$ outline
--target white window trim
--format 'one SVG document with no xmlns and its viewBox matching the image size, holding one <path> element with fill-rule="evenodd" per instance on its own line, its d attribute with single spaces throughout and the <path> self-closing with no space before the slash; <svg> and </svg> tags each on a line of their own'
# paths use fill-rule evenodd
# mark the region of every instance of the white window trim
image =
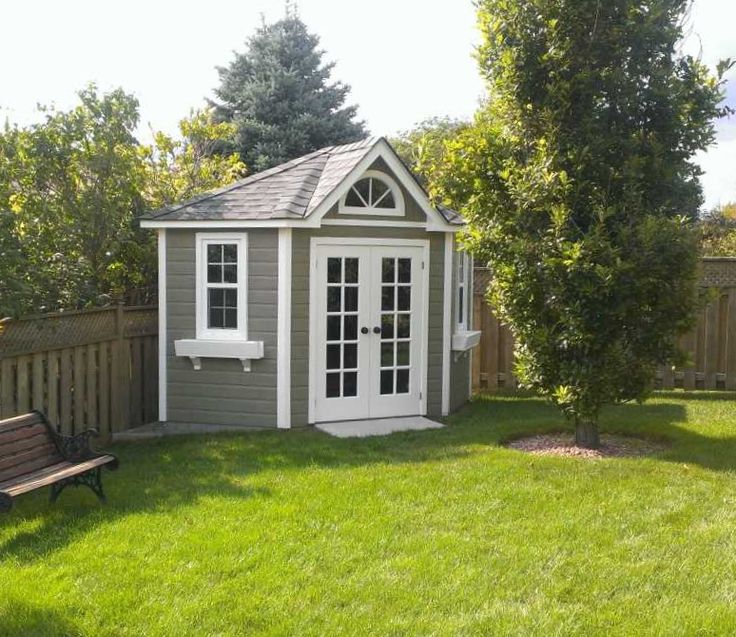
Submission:
<svg viewBox="0 0 736 637">
<path fill-rule="evenodd" d="M 339 201 L 338 210 L 338 214 L 355 215 L 386 216 L 405 216 L 405 201 L 401 189 L 396 181 L 386 173 L 375 170 L 367 170 L 357 179 L 351 183 L 349 188 L 342 196 Z M 389 188 L 393 196 L 396 207 L 392 209 L 369 207 L 362 207 L 348 206 L 345 202 L 354 185 L 360 181 L 367 178 L 377 179 L 384 182 Z"/>
<path fill-rule="evenodd" d="M 455 302 L 455 332 L 465 332 L 469 330 L 470 323 L 469 316 L 470 303 L 468 303 L 470 282 L 470 270 L 472 266 L 472 259 L 466 252 L 457 252 L 456 275 L 457 284 Z M 459 315 L 461 290 L 463 299 L 463 308 L 462 316 Z M 462 266 L 462 277 L 460 271 Z"/>
<path fill-rule="evenodd" d="M 197 340 L 242 341 L 248 341 L 247 316 L 247 292 L 248 256 L 247 233 L 196 233 L 196 282 L 195 286 L 196 302 L 196 336 Z M 206 247 L 211 244 L 222 244 L 225 243 L 234 243 L 238 245 L 237 278 L 237 301 L 238 305 L 237 312 L 238 330 L 208 328 L 207 311 L 207 252 Z"/>
</svg>

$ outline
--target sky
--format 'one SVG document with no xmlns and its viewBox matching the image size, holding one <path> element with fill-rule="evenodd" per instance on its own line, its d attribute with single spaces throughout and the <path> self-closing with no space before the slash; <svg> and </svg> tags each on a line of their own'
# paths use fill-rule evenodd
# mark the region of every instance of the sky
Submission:
<svg viewBox="0 0 736 637">
<path fill-rule="evenodd" d="M 40 120 L 36 104 L 53 104 L 62 110 L 75 104 L 75 92 L 93 81 L 103 90 L 121 87 L 137 96 L 141 105 L 141 138 L 147 137 L 149 128 L 175 133 L 178 121 L 192 108 L 201 106 L 219 81 L 215 66 L 227 65 L 235 50 L 242 51 L 246 40 L 264 19 L 273 21 L 284 15 L 284 0 L 175 0 L 127 0 L 118 3 L 107 0 L 5 0 L 0 6 L 0 24 L 5 25 L 0 43 L 0 119 L 25 125 Z M 310 29 L 318 34 L 327 59 L 337 63 L 332 77 L 352 86 L 350 101 L 359 105 L 359 114 L 374 135 L 391 135 L 431 116 L 470 118 L 485 90 L 472 55 L 478 41 L 472 0 L 371 0 L 298 0 L 299 13 Z M 708 65 L 728 56 L 736 58 L 736 3 L 732 0 L 695 0 L 682 51 L 699 55 Z M 705 172 L 703 179 L 707 208 L 736 199 L 736 117 L 718 122 L 717 145 L 696 158 Z M 736 70 L 731 70 L 728 102 L 736 107 Z"/>
</svg>

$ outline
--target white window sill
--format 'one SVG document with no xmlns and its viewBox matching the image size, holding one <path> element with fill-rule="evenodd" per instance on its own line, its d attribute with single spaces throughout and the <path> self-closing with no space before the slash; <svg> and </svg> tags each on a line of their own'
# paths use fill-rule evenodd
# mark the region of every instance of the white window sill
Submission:
<svg viewBox="0 0 736 637">
<path fill-rule="evenodd" d="M 254 359 L 262 359 L 264 355 L 264 346 L 263 341 L 248 341 L 192 339 L 178 340 L 174 342 L 176 356 L 189 357 L 195 370 L 201 370 L 201 358 L 240 359 L 244 371 L 250 371 L 250 361 Z"/>
<path fill-rule="evenodd" d="M 463 331 L 461 332 L 456 332 L 452 337 L 452 351 L 467 351 L 477 346 L 480 343 L 482 331 Z"/>
</svg>

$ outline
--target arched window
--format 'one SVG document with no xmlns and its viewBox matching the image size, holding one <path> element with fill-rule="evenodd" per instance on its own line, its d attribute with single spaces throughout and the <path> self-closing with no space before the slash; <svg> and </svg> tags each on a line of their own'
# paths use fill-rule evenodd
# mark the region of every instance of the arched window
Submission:
<svg viewBox="0 0 736 637">
<path fill-rule="evenodd" d="M 404 200 L 403 195 L 397 183 L 390 177 L 384 173 L 369 170 L 365 172 L 361 178 L 353 184 L 340 201 L 339 212 L 345 214 L 404 216 Z"/>
</svg>

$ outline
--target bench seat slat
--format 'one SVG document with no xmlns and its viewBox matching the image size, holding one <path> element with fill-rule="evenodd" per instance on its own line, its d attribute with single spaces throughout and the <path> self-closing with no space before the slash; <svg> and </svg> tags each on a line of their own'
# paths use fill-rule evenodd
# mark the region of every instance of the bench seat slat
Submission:
<svg viewBox="0 0 736 637">
<path fill-rule="evenodd" d="M 109 455 L 105 455 L 78 463 L 62 462 L 5 482 L 0 482 L 0 491 L 4 492 L 13 497 L 53 484 L 67 478 L 84 473 L 90 470 L 117 461 L 114 457 Z"/>
<path fill-rule="evenodd" d="M 33 437 L 41 435 L 48 436 L 48 431 L 45 425 L 41 424 L 36 424 L 36 425 L 20 427 L 4 431 L 0 431 L 0 445 L 31 437 Z"/>
<path fill-rule="evenodd" d="M 44 426 L 44 422 L 42 416 L 36 412 L 30 412 L 30 413 L 4 419 L 0 423 L 0 434 L 9 431 L 20 428 L 38 425 Z"/>
</svg>

